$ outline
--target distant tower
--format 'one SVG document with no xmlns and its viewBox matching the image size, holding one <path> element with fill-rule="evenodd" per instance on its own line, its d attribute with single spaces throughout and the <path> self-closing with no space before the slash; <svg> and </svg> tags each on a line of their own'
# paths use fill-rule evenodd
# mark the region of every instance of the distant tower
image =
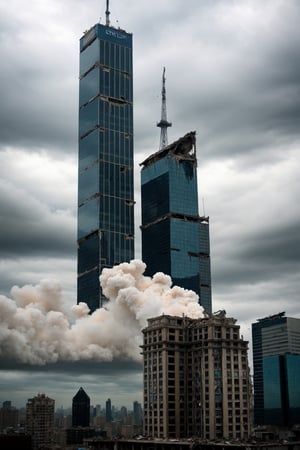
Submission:
<svg viewBox="0 0 300 450">
<path fill-rule="evenodd" d="M 112 422 L 112 412 L 111 399 L 108 399 L 106 402 L 106 422 Z"/>
<path fill-rule="evenodd" d="M 160 122 L 157 123 L 157 126 L 161 128 L 160 141 L 160 149 L 168 145 L 168 141 L 167 130 L 168 127 L 172 126 L 172 123 L 167 120 L 166 96 L 166 92 L 165 83 L 166 80 L 165 75 L 165 67 L 163 68 L 162 83 L 162 99 L 161 114 L 161 118 Z"/>
<path fill-rule="evenodd" d="M 90 423 L 90 399 L 82 387 L 81 387 L 77 393 L 73 398 L 72 405 L 72 427 L 76 428 L 77 427 L 89 427 Z"/>
<path fill-rule="evenodd" d="M 137 401 L 134 401 L 133 404 L 133 424 L 137 426 L 141 426 L 143 423 L 143 413 L 141 404 Z"/>
<path fill-rule="evenodd" d="M 269 425 L 283 427 L 295 425 L 299 423 L 300 411 L 300 386 L 298 381 L 300 370 L 300 318 L 295 318 L 285 317 L 285 313 L 281 312 L 264 318 L 258 319 L 252 326 L 253 363 L 254 405 L 254 421 L 255 425 Z"/>
<path fill-rule="evenodd" d="M 51 444 L 52 442 L 54 422 L 54 413 L 55 401 L 51 399 L 44 394 L 39 394 L 33 398 L 28 400 L 26 406 L 26 426 L 25 428 L 27 433 L 32 436 L 32 449 L 35 450 Z"/>
</svg>

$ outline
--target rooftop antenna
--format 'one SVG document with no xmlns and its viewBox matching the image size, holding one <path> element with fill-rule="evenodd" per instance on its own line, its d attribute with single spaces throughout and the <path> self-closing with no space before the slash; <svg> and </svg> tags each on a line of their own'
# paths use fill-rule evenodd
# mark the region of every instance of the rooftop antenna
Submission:
<svg viewBox="0 0 300 450">
<path fill-rule="evenodd" d="M 165 67 L 163 68 L 162 83 L 162 99 L 161 114 L 161 118 L 160 122 L 157 123 L 157 126 L 161 128 L 160 143 L 160 149 L 168 145 L 168 141 L 167 130 L 168 127 L 172 126 L 172 123 L 167 120 L 166 96 L 166 92 L 165 83 L 166 80 L 165 75 Z"/>
<path fill-rule="evenodd" d="M 110 26 L 110 21 L 109 17 L 110 13 L 109 8 L 109 0 L 107 0 L 106 3 L 106 13 L 105 11 L 106 17 L 106 26 Z"/>
</svg>

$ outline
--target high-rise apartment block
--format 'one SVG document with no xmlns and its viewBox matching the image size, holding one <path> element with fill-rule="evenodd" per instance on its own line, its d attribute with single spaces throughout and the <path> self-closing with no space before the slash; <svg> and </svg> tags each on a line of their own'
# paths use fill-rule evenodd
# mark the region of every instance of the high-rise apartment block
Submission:
<svg viewBox="0 0 300 450">
<path fill-rule="evenodd" d="M 194 291 L 198 294 L 200 303 L 207 312 L 212 313 L 211 293 L 210 249 L 209 230 L 209 217 L 199 216 L 198 207 L 197 173 L 196 142 L 195 132 L 190 132 L 183 137 L 155 153 L 142 162 L 141 178 L 142 212 L 142 259 L 147 264 L 146 274 L 151 276 L 161 271 L 171 276 L 174 284 Z"/>
<path fill-rule="evenodd" d="M 247 354 L 248 343 L 240 337 L 239 328 L 235 319 L 226 317 L 225 312 L 221 311 L 203 319 L 193 319 L 186 317 L 174 317 L 165 315 L 148 320 L 148 326 L 143 331 L 144 339 L 142 348 L 144 367 L 144 434 L 160 438 L 185 438 L 197 436 L 204 439 L 226 438 L 231 439 L 247 439 L 250 435 L 250 423 L 251 387 Z"/>
<path fill-rule="evenodd" d="M 73 398 L 72 403 L 72 427 L 76 428 L 77 427 L 90 427 L 90 399 L 82 387 L 81 387 Z"/>
<path fill-rule="evenodd" d="M 33 398 L 28 400 L 26 406 L 26 423 L 25 428 L 27 433 L 32 436 L 32 449 L 36 450 L 40 448 L 43 448 L 53 443 L 54 412 L 55 402 L 53 399 L 51 399 L 44 394 L 39 394 Z"/>
<path fill-rule="evenodd" d="M 109 11 L 106 10 L 106 25 L 97 24 L 84 34 L 80 41 L 79 124 L 79 169 L 78 194 L 78 267 L 77 302 L 86 302 L 92 312 L 105 302 L 99 284 L 99 276 L 103 268 L 131 260 L 134 256 L 134 215 L 133 148 L 133 92 L 132 69 L 132 35 L 119 28 L 111 27 L 109 21 Z"/>
<path fill-rule="evenodd" d="M 282 427 L 292 426 L 300 423 L 300 386 L 299 382 L 300 366 L 300 319 L 285 317 L 285 313 L 283 312 L 274 315 L 259 319 L 252 326 L 253 364 L 254 375 L 253 379 L 254 385 L 254 421 L 255 425 L 272 425 Z"/>
</svg>

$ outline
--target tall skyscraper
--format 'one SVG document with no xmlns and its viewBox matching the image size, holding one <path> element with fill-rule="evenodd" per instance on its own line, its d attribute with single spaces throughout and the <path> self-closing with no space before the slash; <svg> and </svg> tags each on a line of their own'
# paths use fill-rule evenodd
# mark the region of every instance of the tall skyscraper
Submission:
<svg viewBox="0 0 300 450">
<path fill-rule="evenodd" d="M 76 428 L 77 427 L 89 427 L 90 423 L 90 398 L 81 386 L 76 394 L 73 398 L 72 403 L 72 427 Z"/>
<path fill-rule="evenodd" d="M 77 302 L 86 302 L 92 312 L 105 302 L 99 284 L 99 276 L 103 268 L 131 260 L 134 256 L 134 221 L 133 144 L 133 92 L 132 69 L 132 35 L 119 28 L 110 26 L 108 4 L 107 0 L 106 25 L 97 24 L 84 34 L 80 41 L 79 123 L 79 168 L 78 191 L 78 267 Z"/>
<path fill-rule="evenodd" d="M 112 414 L 112 410 L 111 399 L 107 399 L 106 404 L 105 417 L 106 415 L 106 422 L 112 422 L 113 419 Z"/>
<path fill-rule="evenodd" d="M 299 383 L 300 363 L 300 319 L 285 317 L 285 313 L 283 312 L 274 315 L 259 319 L 252 326 L 253 363 L 254 401 L 254 421 L 255 425 L 275 425 L 284 427 L 293 425 L 299 423 L 300 411 L 300 387 Z"/>
<path fill-rule="evenodd" d="M 137 426 L 141 426 L 143 423 L 143 412 L 141 404 L 137 401 L 134 401 L 133 404 L 133 424 Z"/>
<path fill-rule="evenodd" d="M 195 132 L 191 132 L 171 144 L 164 147 L 144 160 L 141 164 L 142 226 L 142 259 L 147 264 L 146 274 L 151 276 L 155 273 L 161 271 L 171 276 L 174 284 L 194 291 L 199 295 L 200 303 L 208 313 L 212 313 L 211 292 L 209 217 L 199 216 L 198 207 L 197 174 L 196 143 Z"/>
<path fill-rule="evenodd" d="M 32 449 L 35 450 L 46 447 L 48 445 L 52 444 L 54 421 L 54 413 L 55 401 L 51 399 L 44 394 L 39 394 L 33 398 L 28 400 L 26 406 L 26 422 L 25 429 L 28 434 L 32 436 Z"/>
<path fill-rule="evenodd" d="M 250 435 L 251 429 L 250 408 L 251 390 L 250 375 L 247 355 L 248 343 L 239 337 L 239 328 L 234 318 L 226 318 L 225 312 L 221 311 L 203 319 L 194 319 L 183 317 L 162 316 L 148 320 L 148 326 L 143 330 L 144 338 L 143 345 L 144 383 L 144 434 L 161 438 L 187 438 L 197 436 L 204 439 L 247 439 Z"/>
</svg>

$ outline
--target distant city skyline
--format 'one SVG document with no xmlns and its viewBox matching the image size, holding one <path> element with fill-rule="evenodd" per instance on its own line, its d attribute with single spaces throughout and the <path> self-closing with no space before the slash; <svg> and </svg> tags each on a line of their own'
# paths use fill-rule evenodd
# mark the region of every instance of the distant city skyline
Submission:
<svg viewBox="0 0 300 450">
<path fill-rule="evenodd" d="M 124 406 L 127 410 L 127 411 L 133 413 L 134 411 L 134 404 L 136 403 L 141 404 L 142 396 L 140 400 L 129 400 L 127 404 L 115 404 L 112 398 L 111 403 L 112 412 L 120 412 Z M 70 416 L 72 414 L 72 396 L 70 399 L 69 404 L 62 404 L 64 405 L 59 404 L 59 399 L 55 399 L 53 396 L 53 400 L 55 401 L 55 413 L 62 411 L 60 410 L 69 411 Z M 107 399 L 103 398 L 102 397 L 101 402 L 99 399 L 95 399 L 95 401 L 90 403 L 90 408 L 95 408 L 99 411 L 101 408 L 101 413 L 105 415 L 105 406 Z M 29 399 L 27 399 L 23 405 L 16 405 L 12 400 L 6 400 L 0 403 L 0 408 L 6 407 L 5 404 L 10 403 L 10 407 L 19 410 L 26 409 L 26 404 Z M 39 394 L 33 392 L 32 397 L 33 397 Z M 46 392 L 40 393 L 48 396 Z"/>
</svg>

